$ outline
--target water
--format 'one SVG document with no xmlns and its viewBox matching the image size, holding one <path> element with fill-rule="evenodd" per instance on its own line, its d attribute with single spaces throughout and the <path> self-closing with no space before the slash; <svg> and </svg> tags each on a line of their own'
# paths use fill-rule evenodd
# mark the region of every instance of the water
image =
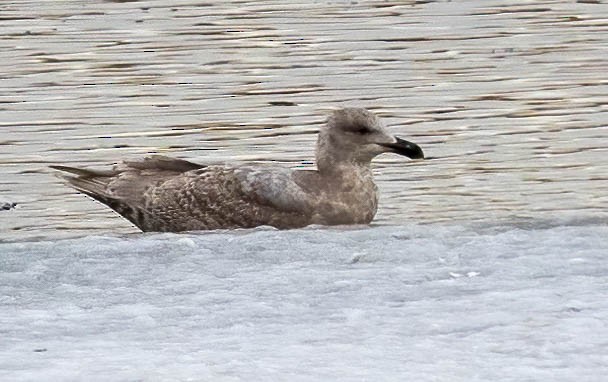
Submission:
<svg viewBox="0 0 608 382">
<path fill-rule="evenodd" d="M 414 163 L 387 154 L 376 162 L 377 179 L 383 196 L 376 224 L 547 219 L 558 217 L 606 219 L 608 168 L 608 81 L 604 73 L 608 62 L 608 5 L 602 2 L 546 1 L 542 2 L 474 1 L 443 2 L 327 1 L 303 2 L 271 1 L 231 1 L 211 3 L 152 1 L 3 2 L 0 50 L 0 128 L 1 202 L 19 202 L 19 208 L 1 216 L 0 230 L 4 239 L 48 238 L 111 232 L 134 232 L 134 228 L 103 207 L 67 190 L 49 171 L 48 164 L 103 166 L 155 152 L 207 163 L 240 161 L 279 162 L 292 167 L 311 167 L 315 134 L 330 108 L 345 105 L 365 106 L 380 114 L 395 133 L 418 142 L 434 160 Z"/>
<path fill-rule="evenodd" d="M 607 373 L 605 289 L 608 205 L 608 79 L 608 5 L 603 1 L 283 1 L 237 1 L 209 2 L 161 1 L 2 1 L 0 9 L 0 206 L 17 206 L 0 210 L 0 335 L 0 379 L 15 380 L 257 380 L 602 380 Z M 47 167 L 51 164 L 101 167 L 154 152 L 204 163 L 239 162 L 277 162 L 289 167 L 312 167 L 315 135 L 331 107 L 364 106 L 379 114 L 394 133 L 421 145 L 431 160 L 412 162 L 385 154 L 374 165 L 381 196 L 379 214 L 371 227 L 278 231 L 261 230 L 181 235 L 143 235 L 104 207 L 66 188 Z"/>
</svg>

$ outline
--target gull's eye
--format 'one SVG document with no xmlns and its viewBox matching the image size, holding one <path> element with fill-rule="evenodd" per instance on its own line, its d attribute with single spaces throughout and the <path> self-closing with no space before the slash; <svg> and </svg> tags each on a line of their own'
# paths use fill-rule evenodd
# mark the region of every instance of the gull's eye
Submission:
<svg viewBox="0 0 608 382">
<path fill-rule="evenodd" d="M 371 134 L 372 132 L 368 127 L 364 126 L 356 126 L 352 131 L 357 134 L 362 135 Z"/>
</svg>

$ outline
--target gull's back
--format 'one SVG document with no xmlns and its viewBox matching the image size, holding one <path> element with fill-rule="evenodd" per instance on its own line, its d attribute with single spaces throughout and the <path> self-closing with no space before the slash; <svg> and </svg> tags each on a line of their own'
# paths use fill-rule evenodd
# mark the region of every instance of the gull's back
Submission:
<svg viewBox="0 0 608 382">
<path fill-rule="evenodd" d="M 127 162 L 110 171 L 92 171 L 63 166 L 52 167 L 76 175 L 64 177 L 72 187 L 107 205 L 144 231 L 169 232 L 221 229 L 248 228 L 265 225 L 281 228 L 297 228 L 310 224 L 310 215 L 308 196 L 293 180 L 292 171 L 249 167 L 203 166 L 189 162 L 155 155 L 138 162 Z"/>
</svg>

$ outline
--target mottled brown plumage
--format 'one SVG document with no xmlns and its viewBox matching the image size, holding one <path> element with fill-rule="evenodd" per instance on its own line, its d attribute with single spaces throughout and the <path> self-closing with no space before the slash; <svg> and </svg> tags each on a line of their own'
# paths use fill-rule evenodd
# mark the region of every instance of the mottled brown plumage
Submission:
<svg viewBox="0 0 608 382">
<path fill-rule="evenodd" d="M 388 135 L 379 120 L 371 113 L 363 109 L 348 108 L 335 111 L 329 118 L 326 126 L 320 131 L 317 146 L 317 170 L 292 170 L 285 168 L 265 166 L 206 166 L 162 156 L 152 156 L 139 161 L 124 162 L 111 170 L 96 171 L 65 166 L 50 167 L 72 174 L 63 176 L 73 188 L 107 205 L 144 231 L 180 231 L 245 228 L 267 225 L 283 229 L 301 227 L 311 224 L 333 225 L 370 223 L 376 213 L 378 197 L 370 166 L 372 158 L 384 152 L 393 152 L 413 158 L 423 158 L 422 151 L 417 145 Z"/>
</svg>

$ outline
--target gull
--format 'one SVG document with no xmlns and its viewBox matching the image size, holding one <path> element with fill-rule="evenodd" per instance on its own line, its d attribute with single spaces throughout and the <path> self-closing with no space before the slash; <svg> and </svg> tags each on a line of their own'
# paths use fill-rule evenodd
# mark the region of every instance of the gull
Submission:
<svg viewBox="0 0 608 382">
<path fill-rule="evenodd" d="M 371 166 L 372 159 L 382 153 L 395 153 L 414 159 L 425 158 L 422 149 L 416 144 L 389 134 L 380 120 L 371 112 L 362 108 L 342 108 L 331 113 L 318 135 L 316 147 L 316 170 L 294 170 L 278 166 L 228 165 L 203 165 L 184 160 L 156 155 L 136 161 L 125 161 L 108 170 L 94 170 L 58 165 L 49 167 L 67 173 L 62 175 L 69 185 L 78 191 L 106 205 L 145 232 L 170 232 L 246 228 L 266 225 L 282 229 L 300 228 L 309 225 L 335 225 L 368 224 L 374 219 L 378 206 L 378 188 L 374 182 Z"/>
</svg>

